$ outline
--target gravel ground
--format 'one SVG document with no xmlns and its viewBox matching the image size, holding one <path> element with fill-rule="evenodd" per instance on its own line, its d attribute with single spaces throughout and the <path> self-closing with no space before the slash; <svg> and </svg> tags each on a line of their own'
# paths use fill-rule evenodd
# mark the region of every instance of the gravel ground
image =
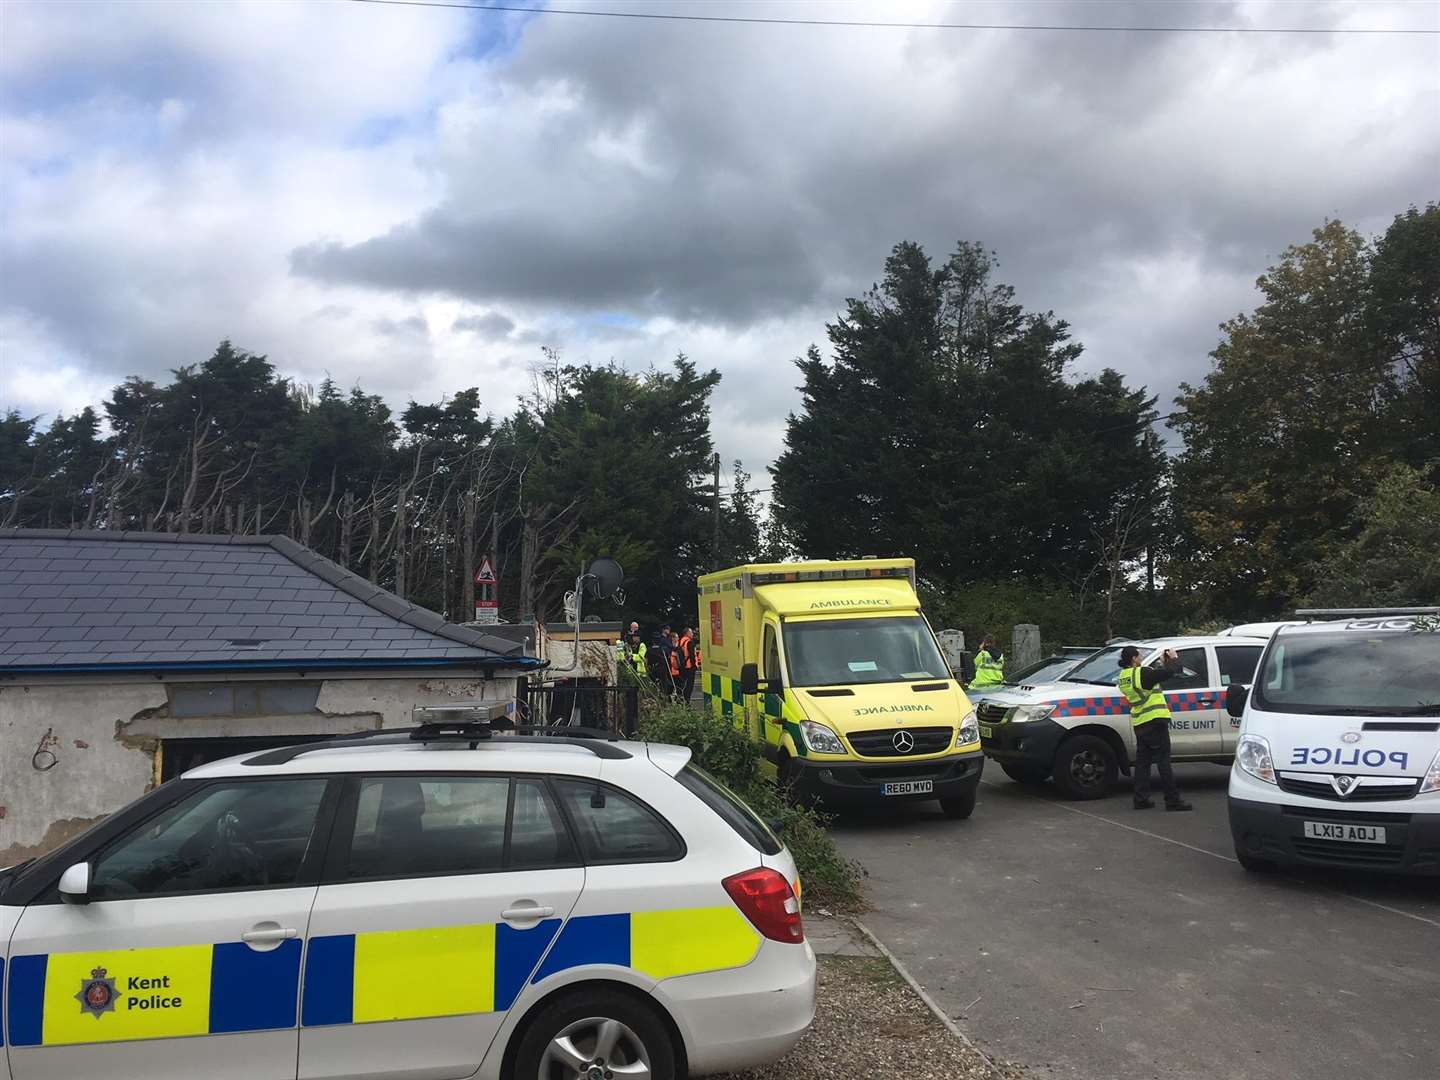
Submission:
<svg viewBox="0 0 1440 1080">
<path fill-rule="evenodd" d="M 883 958 L 820 956 L 817 1015 L 811 1029 L 791 1053 L 770 1067 L 726 1075 L 715 1080 L 968 1080 L 1024 1080 L 1024 1073 L 1010 1065 L 994 1066 L 947 1031 Z"/>
</svg>

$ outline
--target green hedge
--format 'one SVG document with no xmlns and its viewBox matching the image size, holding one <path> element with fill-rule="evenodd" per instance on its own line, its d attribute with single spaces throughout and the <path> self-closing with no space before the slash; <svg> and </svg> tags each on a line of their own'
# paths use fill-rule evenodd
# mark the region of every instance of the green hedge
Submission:
<svg viewBox="0 0 1440 1080">
<path fill-rule="evenodd" d="M 647 740 L 690 747 L 697 763 L 746 801 L 763 818 L 770 821 L 795 858 L 802 880 L 807 909 L 856 910 L 863 904 L 860 882 L 864 871 L 857 863 L 840 855 L 825 827 L 829 819 L 810 808 L 789 803 L 773 782 L 760 772 L 760 747 L 743 732 L 709 714 L 680 706 L 669 706 L 642 714 L 639 734 Z"/>
</svg>

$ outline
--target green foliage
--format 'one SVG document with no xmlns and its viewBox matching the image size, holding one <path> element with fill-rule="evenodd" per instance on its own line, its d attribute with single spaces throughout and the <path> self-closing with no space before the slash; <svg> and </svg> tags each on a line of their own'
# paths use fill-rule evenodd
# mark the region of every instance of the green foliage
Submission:
<svg viewBox="0 0 1440 1080">
<path fill-rule="evenodd" d="M 1336 546 L 1309 574 L 1317 584 L 1306 598 L 1307 606 L 1326 607 L 1430 606 L 1440 602 L 1440 490 L 1426 473 L 1397 462 L 1382 476 L 1373 493 L 1360 500 L 1354 513 L 1354 538 Z"/>
<path fill-rule="evenodd" d="M 858 864 L 841 856 L 825 828 L 828 818 L 809 808 L 790 803 L 761 771 L 759 746 L 742 731 L 708 714 L 680 706 L 669 706 L 643 714 L 639 733 L 647 740 L 691 747 L 695 762 L 744 799 L 758 815 L 772 823 L 795 859 L 802 879 L 805 905 L 852 911 L 862 905 L 861 882 L 863 871 Z"/>
<path fill-rule="evenodd" d="M 777 523 L 790 546 L 812 558 L 901 553 L 914 554 L 924 575 L 950 586 L 1011 576 L 1067 581 L 1084 578 L 1103 555 L 1097 537 L 1114 515 L 1117 492 L 1162 469 L 1159 446 L 1145 437 L 1153 400 L 1111 371 L 1072 384 L 1065 374 L 1082 350 L 1054 314 L 1025 312 L 1008 286 L 991 281 L 995 258 L 978 245 L 964 244 L 937 270 L 917 243 L 901 243 L 886 261 L 883 282 L 862 297 L 849 300 L 844 314 L 827 328 L 831 358 L 814 346 L 798 364 L 803 377 L 803 410 L 788 420 L 784 452 L 773 468 Z"/>
</svg>

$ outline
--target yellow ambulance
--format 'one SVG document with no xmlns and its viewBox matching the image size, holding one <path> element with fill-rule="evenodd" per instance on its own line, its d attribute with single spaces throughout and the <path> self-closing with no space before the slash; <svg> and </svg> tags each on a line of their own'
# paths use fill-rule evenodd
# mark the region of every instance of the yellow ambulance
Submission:
<svg viewBox="0 0 1440 1080">
<path fill-rule="evenodd" d="M 803 798 L 817 799 L 829 807 L 936 799 L 948 816 L 962 818 L 973 812 L 983 761 L 974 709 L 949 668 L 922 610 L 916 589 L 914 560 L 906 558 L 870 559 L 745 565 L 701 576 L 697 586 L 704 697 L 707 708 L 747 731 L 763 748 L 764 766 Z"/>
</svg>

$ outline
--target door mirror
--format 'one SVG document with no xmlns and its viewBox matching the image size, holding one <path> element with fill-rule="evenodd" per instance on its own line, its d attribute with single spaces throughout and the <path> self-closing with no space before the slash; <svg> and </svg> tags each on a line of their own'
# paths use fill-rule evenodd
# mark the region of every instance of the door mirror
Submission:
<svg viewBox="0 0 1440 1080">
<path fill-rule="evenodd" d="M 1242 717 L 1248 698 L 1249 688 L 1242 684 L 1232 683 L 1227 687 L 1226 696 L 1226 710 L 1229 716 L 1237 719 Z"/>
<path fill-rule="evenodd" d="M 58 886 L 62 901 L 71 904 L 85 904 L 89 902 L 91 870 L 88 861 L 71 865 L 61 876 Z"/>
<path fill-rule="evenodd" d="M 753 662 L 742 665 L 740 679 L 742 696 L 756 695 L 759 691 L 759 682 L 758 665 Z"/>
</svg>

